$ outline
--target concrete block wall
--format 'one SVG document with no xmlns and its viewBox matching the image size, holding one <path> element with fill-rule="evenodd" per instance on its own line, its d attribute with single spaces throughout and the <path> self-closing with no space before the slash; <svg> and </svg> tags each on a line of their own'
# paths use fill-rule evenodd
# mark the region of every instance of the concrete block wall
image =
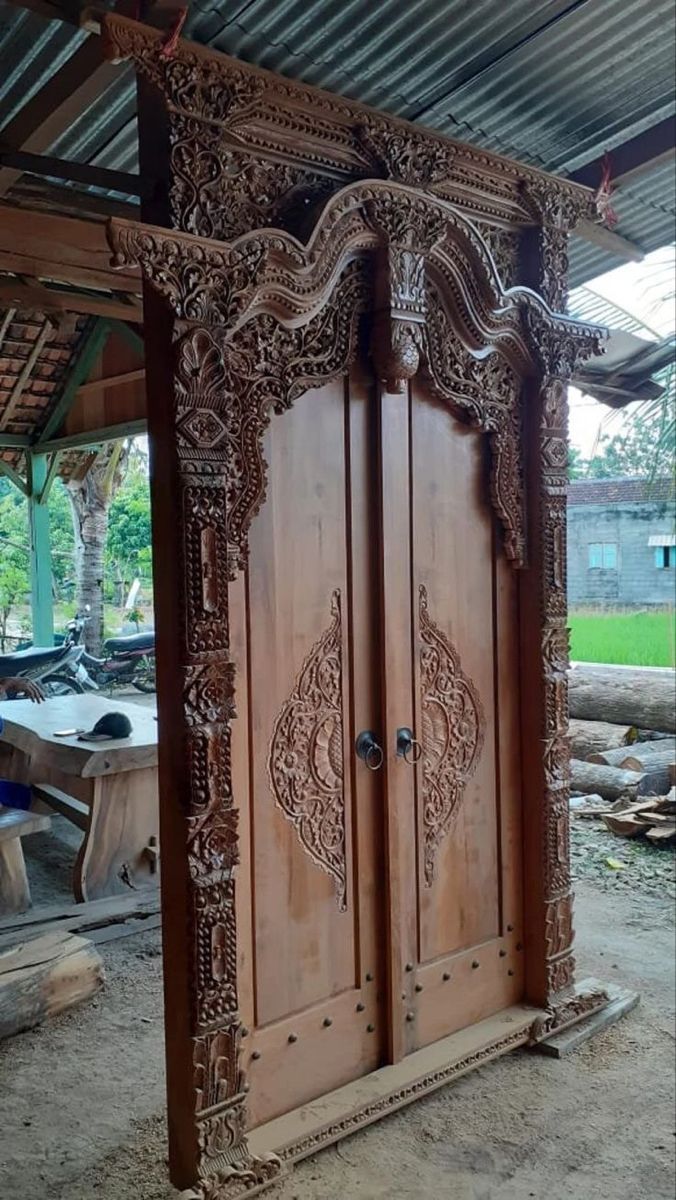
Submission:
<svg viewBox="0 0 676 1200">
<path fill-rule="evenodd" d="M 655 564 L 655 547 L 649 544 L 650 537 L 665 536 L 665 543 L 675 532 L 676 504 L 672 501 L 614 502 L 607 504 L 573 504 L 569 495 L 568 512 L 568 598 L 570 606 L 591 605 L 632 606 L 640 607 L 676 605 L 676 571 L 675 567 L 661 568 Z M 617 547 L 617 569 L 589 568 L 589 546 L 594 543 L 615 543 Z"/>
</svg>

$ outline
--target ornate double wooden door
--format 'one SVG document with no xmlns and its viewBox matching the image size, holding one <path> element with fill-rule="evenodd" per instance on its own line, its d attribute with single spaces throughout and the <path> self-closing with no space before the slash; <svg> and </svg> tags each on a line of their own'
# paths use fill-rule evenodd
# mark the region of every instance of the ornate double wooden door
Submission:
<svg viewBox="0 0 676 1200">
<path fill-rule="evenodd" d="M 239 1005 L 246 1030 L 242 1046 L 249 1087 L 249 1125 L 256 1126 L 509 1005 L 522 995 L 517 576 L 505 561 L 490 502 L 485 437 L 463 425 L 416 381 L 404 395 L 382 394 L 359 364 L 348 377 L 301 396 L 289 412 L 271 422 L 263 447 L 269 470 L 267 500 L 250 529 L 248 570 L 231 585 L 230 615 L 238 683 L 237 720 L 233 724 L 233 787 L 240 800 L 241 865 L 238 876 Z"/>
</svg>

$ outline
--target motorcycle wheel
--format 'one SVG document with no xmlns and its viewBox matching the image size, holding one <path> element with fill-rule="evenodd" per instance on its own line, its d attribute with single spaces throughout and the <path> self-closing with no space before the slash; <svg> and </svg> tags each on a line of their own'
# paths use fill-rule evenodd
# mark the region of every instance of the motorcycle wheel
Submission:
<svg viewBox="0 0 676 1200">
<path fill-rule="evenodd" d="M 139 660 L 139 664 L 135 671 L 131 681 L 134 687 L 141 692 L 146 694 L 156 692 L 155 661 L 153 657 L 145 656 Z"/>
<path fill-rule="evenodd" d="M 40 682 L 46 696 L 52 697 L 70 694 L 84 694 L 84 688 L 78 680 L 63 675 L 55 674 L 46 677 Z"/>
</svg>

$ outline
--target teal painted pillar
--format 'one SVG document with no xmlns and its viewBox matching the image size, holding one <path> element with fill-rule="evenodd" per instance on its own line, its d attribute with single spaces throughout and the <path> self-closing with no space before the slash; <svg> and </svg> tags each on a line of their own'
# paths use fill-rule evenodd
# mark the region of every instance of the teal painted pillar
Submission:
<svg viewBox="0 0 676 1200">
<path fill-rule="evenodd" d="M 30 533 L 30 565 L 33 642 L 34 646 L 52 646 L 54 638 L 49 510 L 47 496 L 41 501 L 48 479 L 48 456 L 41 454 L 28 454 L 28 494 Z"/>
</svg>

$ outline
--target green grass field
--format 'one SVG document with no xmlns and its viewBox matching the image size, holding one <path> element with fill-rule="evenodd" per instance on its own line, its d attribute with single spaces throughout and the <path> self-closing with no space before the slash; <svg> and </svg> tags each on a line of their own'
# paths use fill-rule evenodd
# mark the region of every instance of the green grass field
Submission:
<svg viewBox="0 0 676 1200">
<path fill-rule="evenodd" d="M 618 612 L 604 613 L 584 611 L 572 611 L 568 614 L 571 631 L 571 659 L 580 661 L 666 667 L 675 665 L 675 636 L 674 614 L 667 612 Z"/>
</svg>

